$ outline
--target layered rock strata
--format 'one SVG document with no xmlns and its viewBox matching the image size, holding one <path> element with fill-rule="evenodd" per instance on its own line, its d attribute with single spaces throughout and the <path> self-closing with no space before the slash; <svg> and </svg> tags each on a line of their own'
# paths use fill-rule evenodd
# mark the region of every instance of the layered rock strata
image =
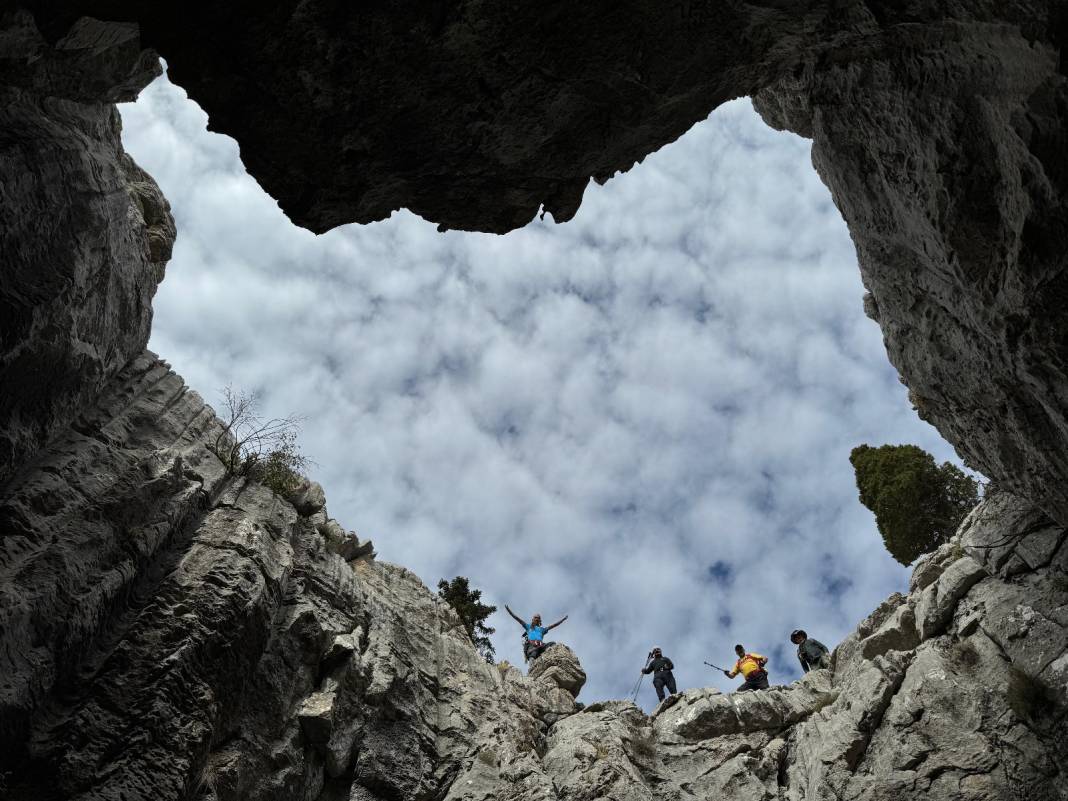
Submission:
<svg viewBox="0 0 1068 801">
<path fill-rule="evenodd" d="M 909 594 L 892 596 L 834 651 L 831 668 L 765 692 L 725 695 L 714 689 L 690 689 L 649 717 L 630 702 L 575 703 L 586 677 L 574 653 L 561 644 L 550 649 L 527 672 L 482 660 L 452 610 L 408 571 L 364 556 L 344 558 L 364 546 L 349 532 L 339 540 L 320 489 L 309 484 L 287 500 L 248 480 L 228 475 L 210 449 L 221 424 L 166 365 L 147 352 L 119 375 L 114 389 L 18 481 L 0 507 L 0 676 L 0 771 L 11 799 L 322 799 L 681 799 L 1002 799 L 1022 790 L 1036 800 L 1068 797 L 1068 531 L 1016 496 L 995 494 L 972 513 L 956 538 L 916 566 Z"/>
<path fill-rule="evenodd" d="M 176 231 L 168 205 L 154 182 L 121 148 L 119 115 L 111 102 L 131 100 L 160 70 L 158 62 L 141 51 L 136 25 L 107 25 L 90 20 L 77 21 L 54 46 L 46 43 L 28 12 L 0 13 L 0 359 L 0 485 L 48 441 L 97 400 L 112 377 L 147 345 L 152 317 L 151 301 L 170 255 Z"/>
<path fill-rule="evenodd" d="M 670 799 L 713 796 L 743 799 L 1064 799 L 1068 647 L 1068 484 L 1064 313 L 1067 17 L 1060 2 L 841 3 L 583 4 L 560 10 L 472 2 L 348 7 L 325 3 L 146 4 L 42 1 L 0 11 L 0 782 L 11 799 Z M 589 175 L 601 181 L 678 135 L 724 99 L 751 91 L 768 122 L 814 138 L 814 159 L 852 230 L 869 294 L 867 304 L 920 411 L 985 473 L 1016 492 L 988 498 L 954 541 L 917 566 L 909 595 L 892 597 L 836 649 L 833 668 L 769 692 L 737 697 L 699 689 L 650 718 L 628 702 L 575 703 L 584 676 L 573 652 L 549 650 L 529 673 L 481 661 L 452 613 L 407 571 L 372 560 L 373 549 L 329 518 L 315 486 L 288 500 L 225 472 L 208 447 L 220 430 L 212 411 L 153 355 L 145 353 L 153 295 L 174 241 L 173 220 L 156 186 L 122 151 L 114 102 L 131 99 L 159 69 L 152 46 L 172 60 L 173 74 L 241 144 L 247 165 L 297 220 L 318 230 L 407 206 L 447 226 L 507 231 L 543 207 L 562 220 L 574 213 Z"/>
<path fill-rule="evenodd" d="M 22 477 L 12 483 L 0 508 L 0 676 L 0 770 L 11 798 L 131 799 L 228 798 L 440 798 L 469 765 L 508 753 L 522 773 L 550 723 L 576 710 L 574 698 L 586 679 L 572 653 L 560 645 L 546 654 L 527 678 L 514 668 L 487 664 L 474 650 L 455 614 L 406 570 L 374 561 L 366 546 L 328 517 L 320 488 L 311 484 L 288 501 L 247 480 L 228 475 L 210 448 L 222 428 L 212 411 L 166 365 L 147 352 L 117 377 L 114 389 Z"/>
</svg>

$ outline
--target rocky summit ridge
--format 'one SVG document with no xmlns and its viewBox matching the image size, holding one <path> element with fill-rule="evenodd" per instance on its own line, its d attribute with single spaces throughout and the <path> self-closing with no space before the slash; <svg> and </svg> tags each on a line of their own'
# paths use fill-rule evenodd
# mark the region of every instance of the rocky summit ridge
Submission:
<svg viewBox="0 0 1068 801">
<path fill-rule="evenodd" d="M 226 472 L 209 447 L 220 424 L 209 407 L 154 355 L 147 352 L 121 373 L 114 389 L 9 490 L 0 507 L 5 549 L 0 569 L 2 763 L 7 798 L 22 799 L 378 799 L 883 799 L 1068 798 L 1068 531 L 1012 494 L 991 495 L 967 518 L 956 538 L 916 565 L 908 595 L 892 595 L 834 650 L 830 668 L 763 692 L 724 694 L 715 689 L 689 689 L 648 716 L 629 701 L 575 702 L 587 678 L 574 651 L 554 645 L 528 669 L 489 664 L 477 653 L 452 609 L 405 569 L 375 560 L 372 548 L 329 518 L 320 487 L 308 483 L 289 499 Z"/>
<path fill-rule="evenodd" d="M 0 796 L 23 800 L 280 799 L 375 801 L 438 799 L 1066 799 L 1065 705 L 1068 692 L 1068 363 L 1064 298 L 1068 271 L 1068 14 L 1063 0 L 770 0 L 712 3 L 595 0 L 558 7 L 459 0 L 449 3 L 133 3 L 126 0 L 17 0 L 0 5 Z M 176 81 L 207 109 L 213 127 L 237 137 L 246 166 L 295 221 L 314 230 L 383 217 L 402 205 L 447 227 L 506 232 L 544 209 L 562 221 L 575 213 L 589 178 L 604 181 L 678 136 L 726 99 L 748 93 L 767 123 L 812 138 L 814 162 L 854 236 L 871 315 L 919 413 L 998 486 L 946 545 L 916 565 L 909 594 L 892 596 L 835 649 L 831 666 L 787 687 L 742 696 L 695 689 L 649 717 L 627 701 L 576 702 L 585 677 L 574 652 L 552 648 L 529 671 L 484 662 L 471 645 L 454 613 L 407 570 L 376 561 L 372 547 L 331 519 L 317 484 L 287 499 L 227 472 L 208 446 L 220 432 L 214 412 L 147 347 L 155 288 L 164 276 L 176 232 L 167 200 L 122 148 L 116 102 L 130 101 L 159 71 L 161 54 Z"/>
</svg>

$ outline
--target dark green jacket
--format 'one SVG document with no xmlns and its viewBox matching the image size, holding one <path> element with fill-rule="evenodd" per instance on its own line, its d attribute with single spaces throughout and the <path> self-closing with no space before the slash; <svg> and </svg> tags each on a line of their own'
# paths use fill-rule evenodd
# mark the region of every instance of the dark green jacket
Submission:
<svg viewBox="0 0 1068 801">
<path fill-rule="evenodd" d="M 654 673 L 658 674 L 662 672 L 673 670 L 673 663 L 666 657 L 662 656 L 652 660 L 642 672 L 645 674 Z"/>
<path fill-rule="evenodd" d="M 803 669 L 806 674 L 810 669 L 827 667 L 829 662 L 828 657 L 829 652 L 827 647 L 817 640 L 810 637 L 803 642 L 798 646 L 797 655 Z"/>
</svg>

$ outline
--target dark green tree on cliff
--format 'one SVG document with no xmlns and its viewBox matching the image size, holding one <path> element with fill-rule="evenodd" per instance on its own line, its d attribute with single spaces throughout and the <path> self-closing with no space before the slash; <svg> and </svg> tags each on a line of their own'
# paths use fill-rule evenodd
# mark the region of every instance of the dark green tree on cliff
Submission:
<svg viewBox="0 0 1068 801">
<path fill-rule="evenodd" d="M 495 632 L 495 628 L 486 625 L 485 621 L 498 607 L 481 603 L 481 590 L 470 589 L 468 577 L 455 576 L 450 583 L 442 578 L 438 584 L 438 595 L 450 604 L 457 613 L 476 648 L 486 661 L 492 664 L 495 659 L 495 651 L 489 636 Z"/>
<path fill-rule="evenodd" d="M 919 556 L 934 549 L 952 537 L 962 519 L 978 502 L 978 483 L 949 462 L 938 466 L 931 454 L 914 445 L 885 445 L 875 448 L 861 444 L 851 452 L 850 460 L 854 468 L 861 502 L 874 512 L 878 528 L 891 555 L 902 564 L 909 565 Z"/>
</svg>

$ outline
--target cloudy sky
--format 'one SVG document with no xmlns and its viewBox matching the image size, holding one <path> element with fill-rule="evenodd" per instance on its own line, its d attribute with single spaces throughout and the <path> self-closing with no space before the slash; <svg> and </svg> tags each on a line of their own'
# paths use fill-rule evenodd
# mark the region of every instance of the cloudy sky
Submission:
<svg viewBox="0 0 1068 801">
<path fill-rule="evenodd" d="M 466 574 L 501 611 L 493 617 L 498 657 L 521 663 L 521 630 L 503 612 L 505 602 L 524 616 L 571 617 L 554 635 L 577 650 L 589 677 L 583 700 L 627 696 L 650 647 L 658 644 L 675 662 L 680 686 L 733 686 L 701 662 L 730 663 L 735 641 L 769 655 L 773 683 L 791 680 L 799 671 L 787 634 L 800 626 L 832 647 L 890 592 L 904 588 L 908 575 L 884 551 L 870 513 L 859 504 L 847 454 L 858 443 L 914 442 L 943 459 L 956 458 L 937 432 L 917 418 L 883 350 L 879 329 L 862 314 L 862 287 L 846 227 L 810 163 L 809 142 L 765 127 L 746 99 L 730 103 L 627 174 L 588 189 L 577 218 L 561 226 L 547 218 L 505 236 L 438 231 L 407 211 L 368 227 L 348 226 L 318 237 L 291 224 L 243 168 L 235 141 L 206 131 L 207 116 L 163 77 L 122 110 L 126 148 L 157 180 L 171 202 L 180 233 L 156 306 L 152 346 L 213 404 L 226 384 L 261 393 L 267 413 L 305 417 L 301 441 L 327 494 L 330 514 L 375 543 L 381 558 L 408 566 L 433 587 L 438 578 Z M 647 682 L 638 701 L 649 710 L 656 700 Z"/>
</svg>

